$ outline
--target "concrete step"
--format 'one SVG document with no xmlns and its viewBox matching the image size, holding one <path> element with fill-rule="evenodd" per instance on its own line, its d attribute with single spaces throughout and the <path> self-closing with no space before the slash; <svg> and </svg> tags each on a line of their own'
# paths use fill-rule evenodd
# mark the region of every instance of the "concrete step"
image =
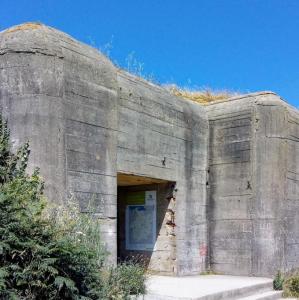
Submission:
<svg viewBox="0 0 299 300">
<path fill-rule="evenodd" d="M 282 295 L 282 291 L 275 291 L 271 290 L 261 293 L 256 293 L 252 295 L 245 297 L 237 299 L 239 300 L 274 300 L 281 299 Z"/>
<path fill-rule="evenodd" d="M 137 298 L 138 300 L 233 300 L 231 299 L 240 300 L 277 300 L 281 299 L 286 300 L 291 299 L 289 300 L 293 300 L 296 298 L 281 298 L 282 296 L 282 291 L 275 291 L 269 290 L 271 291 L 265 291 L 248 296 L 239 298 L 236 298 L 238 293 L 230 293 L 230 296 L 226 293 L 221 293 L 210 295 L 203 296 L 198 298 L 181 297 L 177 297 L 161 295 L 148 294 Z"/>
<path fill-rule="evenodd" d="M 256 299 L 263 300 L 277 299 L 281 297 L 281 292 L 273 291 L 273 280 L 268 278 L 236 276 L 207 275 L 203 276 L 191 276 L 181 277 L 159 276 L 151 276 L 147 282 L 147 295 L 137 298 L 139 300 L 239 300 L 251 296 L 247 299 L 253 300 Z"/>
<path fill-rule="evenodd" d="M 281 299 L 282 292 L 269 290 L 266 291 L 262 290 L 258 293 L 252 294 L 252 290 L 244 289 L 238 289 L 214 294 L 197 297 L 186 297 L 178 296 L 180 297 L 154 294 L 148 294 L 144 296 L 138 298 L 138 300 L 274 300 Z M 251 296 L 242 297 L 249 294 Z"/>
</svg>

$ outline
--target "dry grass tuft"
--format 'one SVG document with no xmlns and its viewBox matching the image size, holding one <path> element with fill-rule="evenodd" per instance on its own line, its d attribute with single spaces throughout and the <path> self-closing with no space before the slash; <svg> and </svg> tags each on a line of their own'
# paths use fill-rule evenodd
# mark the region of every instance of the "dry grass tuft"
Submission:
<svg viewBox="0 0 299 300">
<path fill-rule="evenodd" d="M 208 104 L 212 102 L 217 102 L 225 100 L 235 96 L 239 95 L 238 93 L 224 90 L 225 91 L 214 91 L 210 89 L 194 90 L 184 89 L 179 87 L 175 85 L 166 86 L 166 88 L 172 93 L 177 96 L 179 96 L 184 98 L 201 104 L 204 105 Z"/>
<path fill-rule="evenodd" d="M 10 33 L 23 30 L 28 30 L 37 29 L 41 27 L 41 24 L 37 23 L 26 23 L 16 26 L 13 27 L 5 31 L 5 33 Z"/>
</svg>

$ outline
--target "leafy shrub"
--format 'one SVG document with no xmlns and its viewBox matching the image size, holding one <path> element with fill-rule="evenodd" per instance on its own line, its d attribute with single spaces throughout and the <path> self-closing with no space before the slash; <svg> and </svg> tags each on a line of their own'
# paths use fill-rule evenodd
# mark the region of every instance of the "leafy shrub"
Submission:
<svg viewBox="0 0 299 300">
<path fill-rule="evenodd" d="M 43 195 L 44 185 L 36 169 L 31 176 L 26 174 L 26 169 L 30 151 L 28 143 L 21 147 L 16 154 L 10 153 L 9 136 L 7 124 L 0 119 L 0 299 L 21 299 L 26 300 L 51 299 L 116 299 L 114 295 L 123 295 L 124 300 L 127 294 L 144 291 L 144 280 L 143 273 L 135 266 L 122 266 L 106 271 L 110 274 L 107 281 L 105 275 L 104 261 L 106 254 L 100 243 L 100 234 L 98 221 L 90 216 L 81 214 L 74 215 L 69 207 L 63 210 L 59 209 L 51 213 L 45 213 L 46 200 Z M 111 289 L 117 291 L 110 296 Z M 63 212 L 61 216 L 57 211 Z"/>
<path fill-rule="evenodd" d="M 125 300 L 129 299 L 130 295 L 134 295 L 145 294 L 145 269 L 141 263 L 131 260 L 126 262 L 120 263 L 117 267 L 108 269 L 105 273 L 105 295 L 107 299 L 114 299 Z"/>
<path fill-rule="evenodd" d="M 274 290 L 283 290 L 283 287 L 284 279 L 281 272 L 279 271 L 278 271 L 275 277 L 273 282 L 273 286 Z"/>
<path fill-rule="evenodd" d="M 40 178 L 37 170 L 30 176 L 25 173 L 29 156 L 29 146 L 27 142 L 14 156 L 9 149 L 9 131 L 6 123 L 0 122 L 0 275 L 0 299 L 84 299 L 98 299 L 98 290 L 101 286 L 100 274 L 98 271 L 100 266 L 98 258 L 91 247 L 79 243 L 75 243 L 70 234 L 61 233 L 59 229 L 50 220 L 42 216 L 46 202 L 43 196 L 43 183 Z"/>
<path fill-rule="evenodd" d="M 299 298 L 299 273 L 297 272 L 285 279 L 283 286 L 283 291 L 284 289 L 283 295 L 286 297 L 294 297 Z"/>
<path fill-rule="evenodd" d="M 50 219 L 53 224 L 59 229 L 56 233 L 56 238 L 68 238 L 71 242 L 79 247 L 83 245 L 85 247 L 90 250 L 94 252 L 95 257 L 100 268 L 104 266 L 105 259 L 108 253 L 104 248 L 101 240 L 100 221 L 99 219 L 95 217 L 90 213 L 81 213 L 78 203 L 74 198 L 70 198 L 72 199 L 67 200 L 65 204 L 60 206 L 56 205 L 50 208 L 48 204 L 48 208 L 45 211 L 45 216 Z"/>
</svg>

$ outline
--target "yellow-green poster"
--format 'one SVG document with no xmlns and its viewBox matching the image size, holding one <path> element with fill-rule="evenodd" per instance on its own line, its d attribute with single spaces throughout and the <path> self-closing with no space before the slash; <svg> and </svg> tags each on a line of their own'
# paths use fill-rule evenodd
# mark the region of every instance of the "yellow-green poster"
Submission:
<svg viewBox="0 0 299 300">
<path fill-rule="evenodd" d="M 129 205 L 144 205 L 145 203 L 145 191 L 139 191 L 135 192 L 129 192 L 126 196 L 126 204 Z"/>
</svg>

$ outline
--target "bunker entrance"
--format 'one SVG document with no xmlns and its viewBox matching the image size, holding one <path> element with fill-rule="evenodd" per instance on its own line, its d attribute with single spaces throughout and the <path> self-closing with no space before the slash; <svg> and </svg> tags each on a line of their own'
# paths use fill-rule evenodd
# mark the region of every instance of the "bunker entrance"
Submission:
<svg viewBox="0 0 299 300">
<path fill-rule="evenodd" d="M 117 192 L 118 203 L 117 212 L 117 238 L 118 260 L 122 261 L 134 258 L 145 263 L 148 269 L 169 274 L 173 274 L 175 270 L 175 250 L 174 215 L 175 213 L 173 192 L 174 188 L 174 183 L 164 180 L 120 173 L 117 176 L 118 187 Z"/>
</svg>

